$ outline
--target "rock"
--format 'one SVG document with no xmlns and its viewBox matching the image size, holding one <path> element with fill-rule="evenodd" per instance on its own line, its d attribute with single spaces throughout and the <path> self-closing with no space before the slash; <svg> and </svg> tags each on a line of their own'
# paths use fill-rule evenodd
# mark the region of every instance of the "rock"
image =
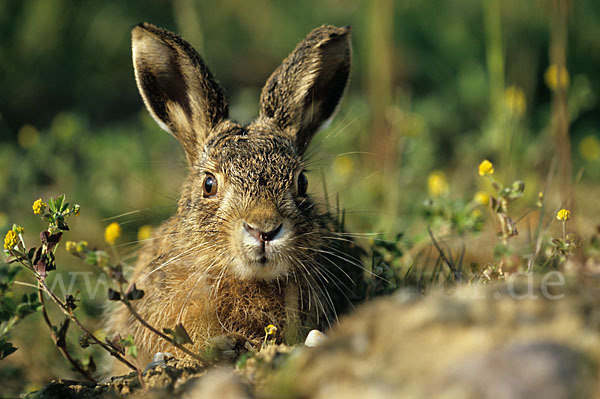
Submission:
<svg viewBox="0 0 600 399">
<path fill-rule="evenodd" d="M 308 335 L 306 339 L 304 344 L 308 347 L 314 347 L 319 345 L 324 342 L 327 338 L 327 336 L 320 331 L 318 330 L 311 330 Z"/>
<path fill-rule="evenodd" d="M 227 399 L 251 399 L 249 386 L 243 384 L 242 379 L 238 376 L 234 374 L 233 369 L 226 368 L 222 369 L 214 369 L 208 372 L 205 376 L 190 381 L 185 385 L 194 384 L 184 389 L 180 399 L 212 398 Z"/>
<path fill-rule="evenodd" d="M 564 286 L 561 293 L 555 286 L 551 292 L 527 283 L 513 282 L 505 285 L 460 287 L 451 293 L 437 292 L 417 300 L 402 295 L 376 300 L 363 306 L 340 322 L 318 348 L 307 348 L 291 359 L 265 394 L 277 397 L 328 398 L 335 397 L 354 398 L 425 397 L 448 398 L 527 398 L 600 397 L 595 377 L 600 363 L 600 290 L 590 287 Z"/>
</svg>

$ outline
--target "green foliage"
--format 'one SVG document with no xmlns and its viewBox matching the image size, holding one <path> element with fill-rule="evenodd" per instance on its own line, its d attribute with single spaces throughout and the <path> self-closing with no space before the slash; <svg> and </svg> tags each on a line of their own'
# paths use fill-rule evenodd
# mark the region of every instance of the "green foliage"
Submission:
<svg viewBox="0 0 600 399">
<path fill-rule="evenodd" d="M 134 342 L 133 337 L 130 333 L 126 339 L 122 339 L 119 341 L 120 343 L 125 349 L 126 354 L 134 358 L 137 358 L 138 353 L 137 348 Z"/>
<path fill-rule="evenodd" d="M 373 240 L 356 239 L 369 253 L 361 259 L 368 270 L 359 295 L 368 299 L 406 286 L 425 293 L 431 286 L 455 284 L 447 260 L 470 282 L 493 282 L 517 270 L 560 270 L 580 249 L 595 265 L 600 257 L 600 237 L 594 216 L 600 191 L 600 113 L 598 107 L 600 50 L 594 39 L 600 34 L 600 9 L 594 0 L 576 1 L 571 8 L 565 45 L 570 83 L 565 91 L 573 170 L 582 172 L 568 196 L 562 195 L 552 164 L 558 150 L 552 133 L 555 91 L 545 80 L 552 44 L 551 7 L 531 1 L 391 2 L 338 1 L 224 2 L 217 5 L 199 0 L 166 2 L 129 1 L 27 0 L 0 2 L 0 84 L 0 187 L 0 231 L 13 230 L 20 241 L 38 238 L 12 229 L 15 220 L 30 227 L 40 215 L 52 226 L 36 249 L 15 247 L 18 255 L 49 273 L 60 258 L 60 272 L 97 266 L 118 282 L 137 243 L 141 226 L 156 226 L 176 209 L 180 181 L 186 170 L 178 143 L 159 128 L 144 110 L 132 76 L 129 29 L 144 19 L 182 34 L 199 50 L 220 82 L 227 88 L 232 118 L 245 122 L 256 116 L 261 85 L 295 43 L 311 29 L 323 23 L 353 26 L 353 63 L 351 85 L 332 125 L 318 134 L 308 152 L 309 190 L 317 198 L 324 179 L 330 207 L 344 209 L 345 232 L 367 234 Z M 0 266 L 0 328 L 17 337 L 16 320 L 37 308 L 29 295 L 24 302 L 23 287 L 14 285 L 19 265 Z M 104 221 L 117 220 L 123 228 L 120 251 L 125 254 L 117 266 L 103 246 Z M 76 198 L 87 212 L 65 224 L 66 217 L 76 212 L 61 196 L 49 201 L 42 214 L 32 215 L 30 200 L 61 190 Z M 77 241 L 71 249 L 85 264 L 61 255 L 62 247 L 48 250 L 66 229 L 85 232 L 85 241 Z M 27 376 L 39 382 L 69 373 L 67 365 L 45 358 L 49 366 Z M 564 234 L 552 213 L 565 205 L 565 198 L 574 199 L 577 206 Z M 497 183 L 477 176 L 476 165 L 485 157 L 495 162 Z M 35 339 L 23 333 L 15 345 L 22 350 L 40 351 Z M 80 312 L 103 304 L 85 297 L 85 288 L 76 284 L 73 290 L 82 289 Z M 15 350 L 5 335 L 0 335 L 2 357 Z M 185 343 L 174 327 L 167 335 Z M 485 204 L 476 197 L 481 192 L 490 198 Z M 522 257 L 534 254 L 530 264 Z M 96 326 L 97 316 L 87 320 Z M 82 357 L 85 368 L 91 360 Z M 441 249 L 434 248 L 432 235 Z"/>
<path fill-rule="evenodd" d="M 178 344 L 182 345 L 184 344 L 193 343 L 189 335 L 181 323 L 178 323 L 174 329 L 164 328 L 163 331 L 166 334 L 171 336 L 171 341 Z"/>
<path fill-rule="evenodd" d="M 17 350 L 8 339 L 13 329 L 27 316 L 40 310 L 41 306 L 36 293 L 23 294 L 20 300 L 15 300 L 14 296 L 13 287 L 16 275 L 20 270 L 19 266 L 13 264 L 11 265 L 4 265 L 0 266 L 0 360 Z"/>
</svg>

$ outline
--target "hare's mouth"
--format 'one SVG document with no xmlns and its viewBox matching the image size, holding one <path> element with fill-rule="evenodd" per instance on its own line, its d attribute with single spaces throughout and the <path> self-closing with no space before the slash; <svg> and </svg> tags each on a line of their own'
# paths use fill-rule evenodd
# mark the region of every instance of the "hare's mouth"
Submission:
<svg viewBox="0 0 600 399">
<path fill-rule="evenodd" d="M 262 232 L 245 223 L 242 223 L 235 239 L 236 267 L 238 275 L 243 278 L 254 278 L 270 280 L 278 277 L 287 274 L 289 268 L 286 262 L 284 262 L 285 256 L 284 255 L 285 249 L 289 242 L 291 233 L 284 222 L 268 232 Z"/>
</svg>

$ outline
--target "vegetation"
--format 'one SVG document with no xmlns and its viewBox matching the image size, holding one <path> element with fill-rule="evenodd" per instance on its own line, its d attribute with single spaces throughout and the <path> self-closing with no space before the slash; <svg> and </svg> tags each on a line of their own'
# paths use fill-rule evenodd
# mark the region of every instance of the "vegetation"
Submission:
<svg viewBox="0 0 600 399">
<path fill-rule="evenodd" d="M 53 323 L 49 334 L 29 333 L 47 330 L 48 320 L 60 320 L 77 306 L 76 319 L 101 343 L 136 349 L 130 341 L 113 342 L 102 334 L 100 317 L 111 286 L 120 299 L 127 298 L 128 283 L 118 282 L 102 268 L 131 265 L 139 242 L 175 209 L 185 162 L 175 140 L 157 127 L 144 109 L 132 78 L 129 30 L 143 19 L 181 34 L 198 48 L 228 92 L 233 118 L 249 122 L 257 112 L 259 91 L 269 74 L 302 36 L 319 24 L 353 25 L 354 56 L 351 85 L 332 125 L 319 134 L 309 151 L 309 190 L 331 207 L 338 207 L 345 226 L 368 252 L 362 262 L 370 268 L 364 293 L 365 300 L 408 287 L 424 294 L 434 287 L 490 283 L 522 273 L 542 273 L 553 270 L 583 279 L 600 271 L 600 221 L 597 215 L 600 174 L 599 50 L 600 4 L 594 0 L 395 2 L 390 0 L 249 2 L 228 0 L 217 5 L 200 0 L 164 2 L 128 1 L 25 0 L 0 2 L 0 59 L 5 60 L 0 67 L 0 194 L 0 228 L 6 252 L 17 262 L 0 266 L 0 358 L 0 393 L 13 395 L 34 390 L 55 377 L 78 377 L 56 349 L 71 354 L 82 369 L 91 372 L 90 358 L 101 359 L 99 345 L 80 348 L 81 331 Z M 61 307 L 44 309 L 37 284 L 57 294 Z M 47 200 L 61 192 L 78 201 L 83 211 L 65 203 L 63 197 Z M 68 228 L 72 243 L 57 245 Z M 171 339 L 186 339 L 171 325 Z M 41 240 L 35 230 L 47 227 Z M 40 228 L 40 215 L 49 225 Z M 43 258 L 44 271 L 36 267 Z"/>
</svg>

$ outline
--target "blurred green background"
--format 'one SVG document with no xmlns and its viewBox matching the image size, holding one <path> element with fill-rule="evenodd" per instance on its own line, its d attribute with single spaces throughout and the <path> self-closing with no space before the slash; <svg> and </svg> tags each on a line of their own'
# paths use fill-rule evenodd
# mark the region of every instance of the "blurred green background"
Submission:
<svg viewBox="0 0 600 399">
<path fill-rule="evenodd" d="M 447 0 L 443 1 L 339 0 L 274 1 L 136 0 L 2 0 L 0 4 L 0 229 L 4 233 L 15 221 L 24 226 L 32 241 L 43 225 L 30 211 L 33 200 L 63 193 L 82 206 L 82 216 L 71 221 L 72 239 L 82 239 L 101 247 L 103 229 L 110 221 L 118 221 L 125 232 L 120 249 L 125 260 L 133 253 L 138 230 L 143 225 L 157 225 L 174 211 L 185 164 L 178 142 L 157 127 L 145 110 L 134 83 L 130 46 L 130 28 L 144 20 L 182 35 L 200 52 L 228 94 L 232 118 L 245 123 L 257 116 L 259 92 L 270 73 L 310 30 L 322 24 L 351 25 L 354 55 L 350 85 L 334 123 L 318 135 L 310 151 L 310 190 L 317 193 L 326 191 L 330 204 L 341 203 L 348 231 L 367 233 L 381 232 L 390 239 L 405 231 L 413 244 L 427 237 L 422 227 L 429 222 L 423 204 L 434 196 L 467 204 L 476 192 L 490 188 L 477 176 L 477 164 L 486 157 L 495 164 L 499 181 L 525 180 L 527 187 L 520 211 L 530 208 L 545 187 L 550 208 L 568 204 L 573 211 L 575 228 L 585 237 L 598 225 L 600 186 L 600 114 L 598 104 L 600 89 L 600 2 L 593 0 Z M 72 376 L 36 315 L 23 323 L 15 340 L 20 350 L 0 364 L 0 386 L 9 393 L 27 391 L 56 377 Z M 82 296 L 89 323 L 99 326 L 103 299 Z M 63 254 L 64 270 L 87 270 Z M 439 232 L 448 236 L 462 234 L 458 225 Z M 494 240 L 492 228 L 488 237 L 468 242 L 489 243 Z M 559 67 L 566 64 L 567 83 Z M 441 177 L 438 188 L 431 176 Z"/>
</svg>

